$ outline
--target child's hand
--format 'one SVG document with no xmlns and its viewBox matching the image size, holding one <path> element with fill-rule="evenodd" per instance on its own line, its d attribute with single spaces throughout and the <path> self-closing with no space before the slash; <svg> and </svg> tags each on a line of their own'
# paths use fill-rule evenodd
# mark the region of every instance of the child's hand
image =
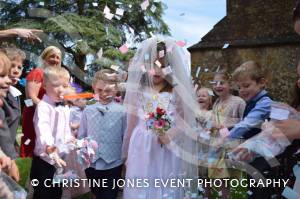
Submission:
<svg viewBox="0 0 300 199">
<path fill-rule="evenodd" d="M 163 145 L 166 145 L 170 143 L 171 141 L 170 137 L 166 134 L 158 136 L 158 142 Z"/>
<path fill-rule="evenodd" d="M 241 148 L 240 147 L 236 148 L 236 149 L 232 151 L 232 153 L 234 156 L 236 160 L 249 162 L 253 160 L 254 156 L 254 153 L 249 150 L 246 148 Z"/>
<path fill-rule="evenodd" d="M 10 169 L 12 163 L 11 159 L 7 156 L 3 155 L 5 156 L 1 156 L 0 159 L 0 168 L 3 169 L 7 169 L 5 168 Z"/>
<path fill-rule="evenodd" d="M 49 155 L 55 152 L 57 152 L 57 148 L 54 146 L 47 146 L 46 149 L 46 153 Z"/>
<path fill-rule="evenodd" d="M 17 182 L 19 182 L 20 179 L 19 170 L 14 160 L 13 159 L 11 166 L 11 168 L 9 170 L 9 176 L 10 176 Z"/>
<path fill-rule="evenodd" d="M 54 160 L 54 161 L 58 167 L 63 167 L 64 166 L 65 167 L 66 166 L 66 162 L 60 158 L 57 152 L 56 151 L 50 154 L 49 155 L 52 160 Z"/>
</svg>

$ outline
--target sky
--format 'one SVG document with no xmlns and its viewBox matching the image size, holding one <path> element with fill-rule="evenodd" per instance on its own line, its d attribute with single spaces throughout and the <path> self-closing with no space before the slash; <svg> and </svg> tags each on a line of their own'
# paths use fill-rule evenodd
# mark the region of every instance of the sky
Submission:
<svg viewBox="0 0 300 199">
<path fill-rule="evenodd" d="M 187 46 L 190 46 L 199 42 L 204 35 L 210 31 L 217 22 L 223 18 L 226 14 L 226 0 L 162 0 L 163 3 L 166 4 L 167 8 L 163 17 L 163 18 L 168 25 L 173 38 L 177 40 L 187 41 Z"/>
</svg>

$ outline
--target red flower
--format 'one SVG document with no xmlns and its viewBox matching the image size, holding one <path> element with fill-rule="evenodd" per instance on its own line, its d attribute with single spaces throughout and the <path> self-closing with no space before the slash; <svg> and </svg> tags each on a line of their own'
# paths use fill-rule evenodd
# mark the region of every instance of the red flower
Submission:
<svg viewBox="0 0 300 199">
<path fill-rule="evenodd" d="M 153 112 L 149 112 L 151 113 L 148 113 L 148 118 L 153 118 L 154 117 L 154 113 Z"/>
<path fill-rule="evenodd" d="M 158 107 L 157 107 L 156 111 L 158 115 L 162 116 L 163 115 L 166 113 L 165 110 Z"/>
</svg>

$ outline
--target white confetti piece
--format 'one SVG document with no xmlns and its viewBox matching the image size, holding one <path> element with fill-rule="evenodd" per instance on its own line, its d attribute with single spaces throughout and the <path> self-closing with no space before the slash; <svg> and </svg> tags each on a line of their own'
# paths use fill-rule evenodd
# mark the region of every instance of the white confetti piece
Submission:
<svg viewBox="0 0 300 199">
<path fill-rule="evenodd" d="M 12 96 L 16 98 L 17 97 L 21 96 L 22 94 L 18 89 L 12 86 L 9 87 L 9 92 Z"/>
<path fill-rule="evenodd" d="M 197 69 L 196 74 L 196 78 L 200 77 L 199 76 L 200 70 L 201 72 L 201 68 L 200 65 Z"/>
<path fill-rule="evenodd" d="M 110 14 L 110 8 L 107 6 L 105 6 L 103 13 L 106 14 Z"/>
<path fill-rule="evenodd" d="M 31 141 L 32 140 L 28 139 L 24 142 L 25 145 L 29 145 L 29 144 Z"/>
<path fill-rule="evenodd" d="M 146 61 L 150 59 L 150 55 L 148 53 L 144 55 L 145 62 Z"/>
<path fill-rule="evenodd" d="M 288 119 L 289 113 L 289 111 L 288 110 L 272 107 L 271 108 L 271 112 L 270 117 L 271 119 L 280 120 L 284 120 Z"/>
<path fill-rule="evenodd" d="M 197 91 L 197 90 L 199 86 L 198 84 L 195 84 L 194 90 Z"/>
<path fill-rule="evenodd" d="M 24 101 L 24 102 L 26 106 L 26 107 L 30 107 L 33 106 L 33 102 L 32 99 L 27 99 L 25 100 Z"/>
<path fill-rule="evenodd" d="M 132 5 L 130 4 L 127 6 L 130 8 L 132 8 Z"/>
<path fill-rule="evenodd" d="M 99 59 L 102 58 L 103 53 L 103 49 L 101 48 L 100 48 L 96 55 L 97 55 L 98 60 Z"/>
<path fill-rule="evenodd" d="M 162 71 L 165 76 L 171 74 L 172 72 L 172 70 L 170 66 L 163 68 Z"/>
<path fill-rule="evenodd" d="M 229 47 L 229 43 L 225 43 L 222 48 L 225 49 Z"/>
<path fill-rule="evenodd" d="M 173 48 L 173 46 L 169 46 L 167 49 L 167 52 L 170 53 L 172 52 Z"/>
<path fill-rule="evenodd" d="M 92 4 L 95 8 L 96 6 L 97 8 L 98 4 L 97 2 L 93 2 Z"/>
<path fill-rule="evenodd" d="M 213 91 L 209 90 L 208 89 L 208 93 L 210 96 L 214 96 L 214 95 Z"/>
<path fill-rule="evenodd" d="M 222 191 L 219 191 L 218 194 L 220 196 L 222 196 Z"/>
<path fill-rule="evenodd" d="M 160 69 L 162 65 L 161 64 L 157 59 L 155 62 L 155 63 Z"/>
<path fill-rule="evenodd" d="M 164 50 L 160 50 L 162 51 L 159 51 L 159 58 L 161 58 L 165 56 L 165 54 Z"/>
<path fill-rule="evenodd" d="M 156 9 L 157 9 L 155 5 L 152 5 L 150 9 L 151 11 L 151 12 L 155 13 Z"/>
<path fill-rule="evenodd" d="M 253 193 L 253 192 L 249 190 L 248 192 L 247 190 L 247 193 L 248 195 L 252 195 Z"/>
<path fill-rule="evenodd" d="M 146 10 L 149 5 L 149 2 L 150 1 L 146 0 L 144 2 L 139 5 L 141 6 L 142 10 Z"/>
<path fill-rule="evenodd" d="M 204 72 L 208 72 L 209 70 L 210 69 L 206 68 L 205 67 Z"/>
<path fill-rule="evenodd" d="M 41 6 L 44 6 L 46 4 L 43 2 L 39 2 L 40 7 Z"/>
<path fill-rule="evenodd" d="M 118 19 L 116 20 L 121 20 L 122 17 L 117 15 L 114 15 L 114 18 Z"/>
<path fill-rule="evenodd" d="M 111 65 L 111 67 L 110 68 L 115 71 L 119 71 L 119 69 L 120 67 L 116 65 Z"/>
<path fill-rule="evenodd" d="M 107 13 L 106 15 L 105 13 L 105 18 L 109 20 L 111 20 L 114 16 L 115 15 L 111 13 Z"/>
<path fill-rule="evenodd" d="M 130 27 L 129 26 L 129 30 L 133 35 L 134 33 L 134 29 Z"/>
<path fill-rule="evenodd" d="M 124 10 L 119 8 L 117 8 L 116 11 L 116 13 L 114 14 L 118 15 L 123 16 L 124 12 Z"/>
<path fill-rule="evenodd" d="M 147 72 L 146 71 L 146 69 L 144 65 L 141 65 L 140 67 L 143 73 Z"/>
</svg>

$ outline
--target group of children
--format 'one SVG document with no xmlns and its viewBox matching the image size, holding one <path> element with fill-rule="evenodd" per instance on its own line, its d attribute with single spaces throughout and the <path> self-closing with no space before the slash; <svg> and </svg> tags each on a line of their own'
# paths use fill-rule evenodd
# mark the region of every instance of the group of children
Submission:
<svg viewBox="0 0 300 199">
<path fill-rule="evenodd" d="M 65 95 L 77 93 L 70 83 L 70 73 L 61 66 L 50 66 L 41 68 L 43 77 L 39 83 L 44 91 L 42 98 L 37 101 L 32 119 L 35 135 L 30 179 L 37 179 L 40 183 L 48 179 L 53 179 L 60 169 L 75 168 L 79 177 L 92 180 L 107 179 L 107 187 L 89 187 L 96 198 L 117 198 L 118 188 L 114 186 L 114 181 L 122 178 L 122 169 L 126 159 L 126 170 L 125 179 L 144 178 L 181 178 L 183 174 L 189 177 L 194 174 L 202 178 L 241 178 L 241 172 L 236 169 L 227 168 L 226 160 L 229 152 L 234 153 L 238 160 L 245 161 L 254 155 L 244 150 L 236 150 L 236 146 L 240 143 L 250 139 L 261 131 L 261 124 L 270 118 L 272 100 L 265 89 L 268 81 L 268 73 L 264 68 L 254 61 L 248 61 L 237 67 L 232 74 L 224 70 L 217 71 L 212 82 L 212 89 L 202 87 L 197 90 L 197 107 L 192 107 L 193 91 L 190 75 L 185 72 L 186 56 L 172 40 L 167 39 L 151 38 L 142 43 L 128 70 L 127 88 L 124 103 L 117 102 L 115 98 L 121 82 L 117 72 L 110 69 L 104 69 L 95 73 L 92 83 L 94 94 L 95 103 L 87 106 L 84 101 L 72 100 L 64 100 Z M 0 116 L 1 120 L 0 137 L 0 146 L 3 152 L 0 156 L 0 166 L 7 169 L 7 173 L 18 182 L 20 178 L 17 165 L 14 160 L 18 157 L 16 149 L 16 135 L 21 113 L 19 96 L 22 94 L 12 86 L 17 84 L 22 72 L 22 63 L 25 58 L 25 54 L 17 48 L 9 47 L 1 50 L 0 55 L 0 87 L 1 103 Z M 179 199 L 189 196 L 185 190 L 179 188 L 153 187 L 150 183 L 150 187 L 139 189 L 124 187 L 124 198 L 161 198 L 168 196 Z M 191 173 L 195 165 L 186 151 L 194 155 L 193 144 L 198 144 L 198 139 L 190 141 L 189 127 L 194 128 L 197 120 L 203 138 L 201 143 L 206 142 L 207 148 L 201 147 L 202 155 L 206 154 L 206 160 L 209 166 L 200 173 Z M 76 143 L 80 139 L 87 137 L 95 141 L 98 145 L 90 165 L 82 173 L 83 167 L 77 160 L 77 154 L 66 146 Z M 33 199 L 48 198 L 74 197 L 70 190 L 64 190 L 59 186 L 49 186 L 41 183 L 33 188 Z M 163 134 L 152 133 L 154 130 L 146 126 L 145 115 L 149 116 L 159 110 L 163 114 L 170 116 L 173 125 L 167 128 Z M 249 164 L 255 168 L 267 178 L 275 178 L 276 176 L 269 164 L 263 157 L 257 155 Z M 251 189 L 252 193 L 248 198 L 268 198 L 273 194 L 273 190 L 269 188 Z M 235 82 L 240 96 L 234 96 L 231 91 Z M 153 121 L 155 130 L 166 121 Z M 230 197 L 230 192 L 222 186 L 223 197 Z M 228 145 L 229 142 L 237 142 L 234 149 Z M 80 194 L 88 191 L 86 187 L 82 187 Z"/>
<path fill-rule="evenodd" d="M 121 158 L 122 139 L 126 126 L 126 113 L 121 105 L 114 100 L 117 92 L 117 88 L 120 81 L 108 75 L 112 74 L 115 76 L 112 70 L 102 70 L 95 73 L 93 83 L 94 97 L 98 102 L 86 108 L 86 101 L 81 99 L 67 100 L 63 100 L 63 96 L 67 94 L 76 94 L 75 88 L 70 85 L 70 75 L 68 71 L 62 67 L 58 66 L 42 67 L 42 88 L 45 93 L 37 104 L 34 112 L 33 121 L 35 136 L 35 140 L 28 140 L 35 143 L 30 174 L 30 179 L 36 179 L 40 182 L 45 182 L 46 179 L 53 179 L 59 168 L 65 168 L 66 172 L 68 168 L 77 169 L 76 174 L 85 179 L 85 175 L 82 171 L 83 166 L 78 163 L 77 158 L 77 154 L 66 149 L 66 145 L 76 142 L 76 139 L 88 137 L 97 142 L 101 147 L 94 151 L 95 155 L 90 166 L 86 171 L 86 177 L 89 179 L 96 179 L 100 178 L 115 179 L 120 178 L 123 162 Z M 22 63 L 25 59 L 25 53 L 19 49 L 12 47 L 2 48 L 0 53 L 1 57 L 1 76 L 0 80 L 1 92 L 1 113 L 0 144 L 2 151 L 0 159 L 1 164 L 1 168 L 6 169 L 8 174 L 18 182 L 20 178 L 18 169 L 15 160 L 18 156 L 16 137 L 21 115 L 21 105 L 19 97 L 22 93 L 12 86 L 17 84 L 23 69 Z M 39 185 L 33 188 L 33 198 L 70 198 L 89 191 L 88 187 L 82 187 L 78 190 L 64 190 L 64 195 L 61 187 L 55 186 L 48 188 L 44 183 L 40 183 Z M 115 198 L 118 191 L 117 189 L 110 189 L 92 188 L 92 192 L 99 198 Z M 13 198 L 12 193 L 7 190 L 7 194 L 0 198 Z M 113 181 L 109 180 L 110 188 Z M 25 106 L 31 107 L 30 103 Z M 53 54 L 53 50 L 49 55 Z M 29 144 L 25 142 L 24 145 Z"/>
</svg>

